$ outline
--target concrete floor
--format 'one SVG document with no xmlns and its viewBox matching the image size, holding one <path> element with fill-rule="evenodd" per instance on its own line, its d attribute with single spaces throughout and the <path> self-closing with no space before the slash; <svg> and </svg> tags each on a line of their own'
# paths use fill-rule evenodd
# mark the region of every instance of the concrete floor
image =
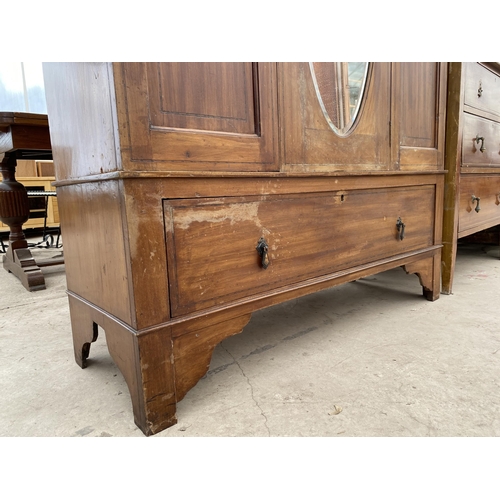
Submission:
<svg viewBox="0 0 500 500">
<path fill-rule="evenodd" d="M 178 424 L 150 438 L 184 436 L 500 436 L 500 263 L 498 246 L 475 245 L 459 246 L 453 295 L 443 295 L 433 304 L 422 297 L 418 279 L 399 268 L 256 312 L 242 334 L 226 339 L 215 350 L 209 372 L 177 406 Z M 0 436 L 118 436 L 144 437 L 135 425 L 127 385 L 108 354 L 103 333 L 91 347 L 89 367 L 83 370 L 76 365 L 73 355 L 64 266 L 44 268 L 47 290 L 28 293 L 16 278 L 0 269 Z M 59 250 L 34 250 L 40 258 L 59 254 Z"/>
</svg>

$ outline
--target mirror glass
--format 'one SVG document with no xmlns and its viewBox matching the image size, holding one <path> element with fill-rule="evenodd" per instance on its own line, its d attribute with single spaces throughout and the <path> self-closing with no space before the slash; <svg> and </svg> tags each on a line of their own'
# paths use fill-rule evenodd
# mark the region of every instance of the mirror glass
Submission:
<svg viewBox="0 0 500 500">
<path fill-rule="evenodd" d="M 369 63 L 365 62 L 312 62 L 310 66 L 312 76 L 317 96 L 324 115 L 334 132 L 341 136 L 345 135 L 352 129 L 358 115 L 366 85 Z"/>
</svg>

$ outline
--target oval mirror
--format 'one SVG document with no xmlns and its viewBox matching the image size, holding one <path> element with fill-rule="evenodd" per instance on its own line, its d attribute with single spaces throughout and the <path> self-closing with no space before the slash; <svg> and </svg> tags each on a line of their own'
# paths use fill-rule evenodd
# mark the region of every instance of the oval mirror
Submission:
<svg viewBox="0 0 500 500">
<path fill-rule="evenodd" d="M 324 115 L 332 130 L 339 136 L 345 136 L 351 131 L 356 122 L 362 101 L 368 75 L 369 63 L 365 62 L 314 62 L 309 64 L 318 100 Z"/>
</svg>

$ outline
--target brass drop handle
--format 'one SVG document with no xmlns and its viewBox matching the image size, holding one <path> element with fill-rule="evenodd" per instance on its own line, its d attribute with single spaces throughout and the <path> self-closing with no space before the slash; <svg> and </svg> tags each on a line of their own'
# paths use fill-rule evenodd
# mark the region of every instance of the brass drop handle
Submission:
<svg viewBox="0 0 500 500">
<path fill-rule="evenodd" d="M 477 204 L 475 208 L 476 213 L 478 213 L 480 210 L 480 197 L 476 197 L 475 195 L 472 195 L 472 203 L 476 202 L 477 200 Z"/>
<path fill-rule="evenodd" d="M 478 133 L 475 139 L 477 145 L 480 141 L 481 143 L 480 151 L 483 152 L 485 151 L 484 142 L 484 137 L 480 137 Z"/>
<path fill-rule="evenodd" d="M 258 242 L 256 249 L 258 253 L 261 258 L 261 262 L 263 269 L 267 269 L 267 266 L 268 268 L 270 262 L 268 254 L 268 245 L 265 239 L 261 237 Z"/>
<path fill-rule="evenodd" d="M 483 92 L 482 86 L 482 82 L 479 83 L 478 93 L 478 97 L 481 97 Z"/>
<path fill-rule="evenodd" d="M 401 217 L 399 217 L 396 224 L 397 229 L 399 234 L 399 239 L 402 241 L 404 239 L 405 233 L 405 225 L 402 220 Z"/>
</svg>

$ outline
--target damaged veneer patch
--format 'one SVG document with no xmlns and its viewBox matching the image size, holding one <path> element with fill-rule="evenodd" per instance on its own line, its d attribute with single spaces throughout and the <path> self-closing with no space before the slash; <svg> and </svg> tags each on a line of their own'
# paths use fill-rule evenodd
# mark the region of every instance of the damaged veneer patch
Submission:
<svg viewBox="0 0 500 500">
<path fill-rule="evenodd" d="M 198 206 L 190 208 L 177 209 L 173 206 L 174 215 L 173 220 L 177 229 L 186 230 L 194 223 L 221 223 L 227 221 L 232 225 L 236 223 L 245 222 L 252 222 L 259 228 L 263 227 L 259 219 L 258 213 L 260 202 L 253 202 L 237 203 L 226 205 L 220 205 L 214 206 L 214 202 L 210 205 Z"/>
</svg>

